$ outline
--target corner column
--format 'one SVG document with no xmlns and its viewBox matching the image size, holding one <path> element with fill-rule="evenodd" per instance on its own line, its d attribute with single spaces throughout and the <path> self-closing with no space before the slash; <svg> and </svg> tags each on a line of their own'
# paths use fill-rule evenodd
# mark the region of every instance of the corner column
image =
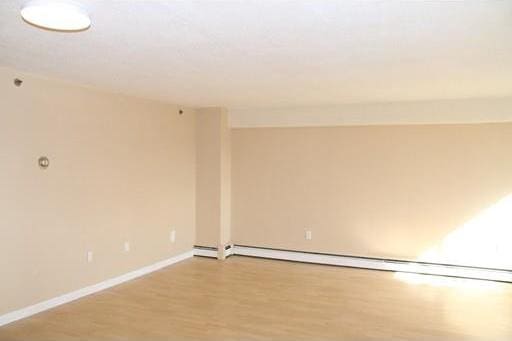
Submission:
<svg viewBox="0 0 512 341">
<path fill-rule="evenodd" d="M 217 248 L 219 259 L 225 259 L 225 247 L 231 244 L 231 136 L 227 110 L 223 108 L 211 107 L 213 108 L 201 108 L 196 111 L 196 146 L 197 150 L 196 169 L 196 245 Z"/>
</svg>

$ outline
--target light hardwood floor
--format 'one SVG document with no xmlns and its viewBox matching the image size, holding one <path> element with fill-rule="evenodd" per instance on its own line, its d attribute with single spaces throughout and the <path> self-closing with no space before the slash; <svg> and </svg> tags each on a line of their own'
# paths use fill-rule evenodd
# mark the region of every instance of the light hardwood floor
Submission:
<svg viewBox="0 0 512 341">
<path fill-rule="evenodd" d="M 0 340 L 271 340 L 512 340 L 512 285 L 482 281 L 454 280 L 438 277 L 426 277 L 425 284 L 411 283 L 419 278 L 398 278 L 394 273 L 267 260 L 234 256 L 223 262 L 197 257 L 172 266 L 147 276 L 6 326 L 0 329 Z"/>
</svg>

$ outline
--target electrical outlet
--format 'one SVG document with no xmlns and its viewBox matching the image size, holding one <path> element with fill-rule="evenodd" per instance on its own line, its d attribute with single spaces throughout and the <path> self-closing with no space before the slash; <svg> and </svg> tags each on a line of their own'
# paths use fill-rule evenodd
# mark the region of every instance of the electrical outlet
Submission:
<svg viewBox="0 0 512 341">
<path fill-rule="evenodd" d="M 176 232 L 177 231 L 173 230 L 170 232 L 169 239 L 171 243 L 174 243 L 176 239 Z"/>
<path fill-rule="evenodd" d="M 87 262 L 90 263 L 93 261 L 93 253 L 92 251 L 88 251 L 87 254 Z"/>
<path fill-rule="evenodd" d="M 129 252 L 130 250 L 130 243 L 129 241 L 125 241 L 124 244 L 124 250 L 125 252 Z"/>
<path fill-rule="evenodd" d="M 312 231 L 308 230 L 306 230 L 305 233 L 304 238 L 307 240 L 311 240 L 312 238 Z"/>
</svg>

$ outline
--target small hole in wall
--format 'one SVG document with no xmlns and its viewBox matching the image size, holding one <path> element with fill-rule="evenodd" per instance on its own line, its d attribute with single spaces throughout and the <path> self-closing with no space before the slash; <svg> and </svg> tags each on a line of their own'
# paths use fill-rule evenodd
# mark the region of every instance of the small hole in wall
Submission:
<svg viewBox="0 0 512 341">
<path fill-rule="evenodd" d="M 14 84 L 16 87 L 20 87 L 22 85 L 23 81 L 21 79 L 15 78 L 14 80 Z"/>
<path fill-rule="evenodd" d="M 181 108 L 178 113 L 180 114 L 178 115 L 183 115 L 184 112 Z"/>
</svg>

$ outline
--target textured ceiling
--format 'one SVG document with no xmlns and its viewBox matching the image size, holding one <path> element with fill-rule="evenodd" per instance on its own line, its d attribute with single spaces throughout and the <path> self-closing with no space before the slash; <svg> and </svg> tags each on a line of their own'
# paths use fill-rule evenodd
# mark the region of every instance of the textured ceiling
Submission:
<svg viewBox="0 0 512 341">
<path fill-rule="evenodd" d="M 1 0 L 0 5 L 0 65 L 114 91 L 195 106 L 220 105 L 229 107 L 334 105 L 342 103 L 506 96 L 512 95 L 512 1 L 469 1 L 465 2 L 431 1 L 267 1 L 263 0 L 217 1 L 83 1 L 90 9 L 93 24 L 90 30 L 77 33 L 58 33 L 38 29 L 23 22 L 19 15 L 19 8 L 25 1 Z"/>
</svg>

